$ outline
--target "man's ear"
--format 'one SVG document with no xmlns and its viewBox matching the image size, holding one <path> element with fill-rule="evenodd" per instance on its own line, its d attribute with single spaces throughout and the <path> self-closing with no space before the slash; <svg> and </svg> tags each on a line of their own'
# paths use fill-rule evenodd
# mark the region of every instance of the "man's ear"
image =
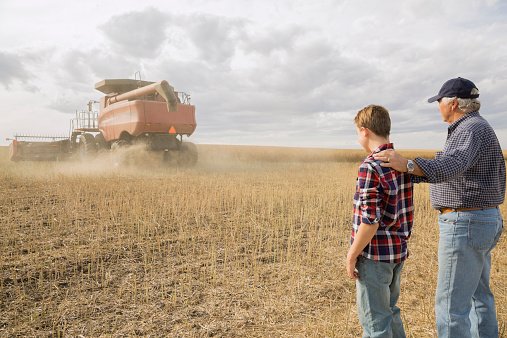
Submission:
<svg viewBox="0 0 507 338">
<path fill-rule="evenodd" d="M 457 109 L 458 107 L 458 103 L 457 99 L 455 99 L 451 101 L 450 104 L 450 109 L 453 110 Z"/>
</svg>

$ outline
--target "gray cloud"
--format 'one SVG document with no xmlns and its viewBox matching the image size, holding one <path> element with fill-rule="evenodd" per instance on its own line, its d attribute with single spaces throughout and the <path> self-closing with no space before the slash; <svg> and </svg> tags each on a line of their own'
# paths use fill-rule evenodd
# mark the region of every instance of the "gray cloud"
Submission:
<svg viewBox="0 0 507 338">
<path fill-rule="evenodd" d="M 106 46 L 102 46 L 102 48 L 97 48 L 87 51 L 81 51 L 73 50 L 68 52 L 64 58 L 64 69 L 68 76 L 72 78 L 76 82 L 82 83 L 86 88 L 93 87 L 89 83 L 107 78 L 124 78 L 133 77 L 135 72 L 141 70 L 142 61 L 125 57 L 122 53 L 115 52 Z"/>
<path fill-rule="evenodd" d="M 276 29 L 267 26 L 265 29 L 260 31 L 257 29 L 252 28 L 247 30 L 247 39 L 243 41 L 241 46 L 247 53 L 254 52 L 267 56 L 272 53 L 277 51 L 286 52 L 292 51 L 294 45 L 297 40 L 305 36 L 308 29 L 295 25 L 290 25 L 292 26 Z"/>
<path fill-rule="evenodd" d="M 235 53 L 238 42 L 245 37 L 244 29 L 245 21 L 237 19 L 229 19 L 221 17 L 206 15 L 199 15 L 191 18 L 187 18 L 188 30 L 188 34 L 195 46 L 199 51 L 199 57 L 203 60 L 209 63 L 218 65 L 228 63 Z"/>
<path fill-rule="evenodd" d="M 126 59 L 120 54 L 112 52 L 105 46 L 99 50 L 99 48 L 86 51 L 76 50 L 70 50 L 51 61 L 51 67 L 57 69 L 54 74 L 52 80 L 54 84 L 58 89 L 53 95 L 54 99 L 49 102 L 48 107 L 61 112 L 68 113 L 72 113 L 83 108 L 89 100 L 98 100 L 103 94 L 94 89 L 95 83 L 106 78 L 126 78 L 133 77 L 134 73 L 140 69 L 140 64 Z"/>
<path fill-rule="evenodd" d="M 26 69 L 23 61 L 23 57 L 19 55 L 9 53 L 0 51 L 0 81 L 7 89 L 15 80 L 22 82 L 27 82 L 31 75 Z"/>
<path fill-rule="evenodd" d="M 131 12 L 112 17 L 109 21 L 99 27 L 114 45 L 117 53 L 129 57 L 153 59 L 159 57 L 166 58 L 161 53 L 164 47 L 177 49 L 188 48 L 190 43 L 198 53 L 198 57 L 205 62 L 216 65 L 227 65 L 234 54 L 238 43 L 244 37 L 245 33 L 243 29 L 246 21 L 241 19 L 233 19 L 217 16 L 198 14 L 192 15 L 174 16 L 154 8 L 148 8 L 142 11 Z"/>
<path fill-rule="evenodd" d="M 167 36 L 165 30 L 171 17 L 155 8 L 148 8 L 140 12 L 131 12 L 113 17 L 107 22 L 99 27 L 110 41 L 117 47 L 119 52 L 123 53 L 130 56 L 148 58 L 153 58 L 157 57 Z"/>
</svg>

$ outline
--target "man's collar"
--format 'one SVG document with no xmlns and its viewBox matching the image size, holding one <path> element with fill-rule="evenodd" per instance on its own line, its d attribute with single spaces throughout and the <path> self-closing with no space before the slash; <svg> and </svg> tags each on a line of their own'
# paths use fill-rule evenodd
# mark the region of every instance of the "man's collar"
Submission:
<svg viewBox="0 0 507 338">
<path fill-rule="evenodd" d="M 479 112 L 477 111 L 475 112 L 467 113 L 465 114 L 457 120 L 450 124 L 448 128 L 449 132 L 454 131 L 458 126 L 461 123 L 465 120 L 471 117 L 475 116 L 479 116 Z"/>
</svg>

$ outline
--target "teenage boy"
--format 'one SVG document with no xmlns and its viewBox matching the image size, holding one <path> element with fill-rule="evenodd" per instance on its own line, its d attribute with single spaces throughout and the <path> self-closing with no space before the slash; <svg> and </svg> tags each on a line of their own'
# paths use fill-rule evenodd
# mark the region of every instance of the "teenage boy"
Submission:
<svg viewBox="0 0 507 338">
<path fill-rule="evenodd" d="M 410 175 L 380 166 L 381 162 L 374 159 L 372 155 L 387 149 L 393 149 L 393 145 L 389 140 L 391 122 L 388 111 L 384 107 L 376 105 L 369 105 L 358 112 L 354 120 L 360 145 L 369 153 L 359 168 L 354 199 L 354 210 L 351 246 L 347 254 L 346 267 L 348 276 L 356 281 L 358 315 L 363 331 L 363 337 L 405 337 L 400 311 L 396 305 L 400 292 L 400 277 L 404 262 L 408 256 L 407 243 L 410 236 L 413 222 L 413 188 Z"/>
</svg>

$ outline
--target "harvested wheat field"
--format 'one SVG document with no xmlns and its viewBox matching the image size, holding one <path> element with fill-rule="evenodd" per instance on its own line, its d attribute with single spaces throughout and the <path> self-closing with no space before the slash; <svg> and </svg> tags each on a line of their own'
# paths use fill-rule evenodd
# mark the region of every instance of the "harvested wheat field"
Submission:
<svg viewBox="0 0 507 338">
<path fill-rule="evenodd" d="M 83 163 L 8 163 L 6 149 L 2 149 L 0 164 L 0 337 L 130 337 L 134 336 L 173 337 L 359 337 L 361 333 L 356 314 L 354 282 L 345 277 L 344 260 L 348 248 L 356 169 L 364 154 L 360 151 L 200 145 L 201 160 L 196 167 L 187 169 L 169 168 L 156 164 L 148 158 L 133 166 L 106 158 Z M 404 268 L 400 304 L 408 337 L 435 337 L 433 306 L 437 267 L 437 213 L 430 208 L 427 184 L 415 188 L 416 208 L 414 231 L 410 243 L 411 255 Z M 503 237 L 493 254 L 492 284 L 495 294 L 502 338 L 507 336 L 507 235 Z"/>
</svg>

